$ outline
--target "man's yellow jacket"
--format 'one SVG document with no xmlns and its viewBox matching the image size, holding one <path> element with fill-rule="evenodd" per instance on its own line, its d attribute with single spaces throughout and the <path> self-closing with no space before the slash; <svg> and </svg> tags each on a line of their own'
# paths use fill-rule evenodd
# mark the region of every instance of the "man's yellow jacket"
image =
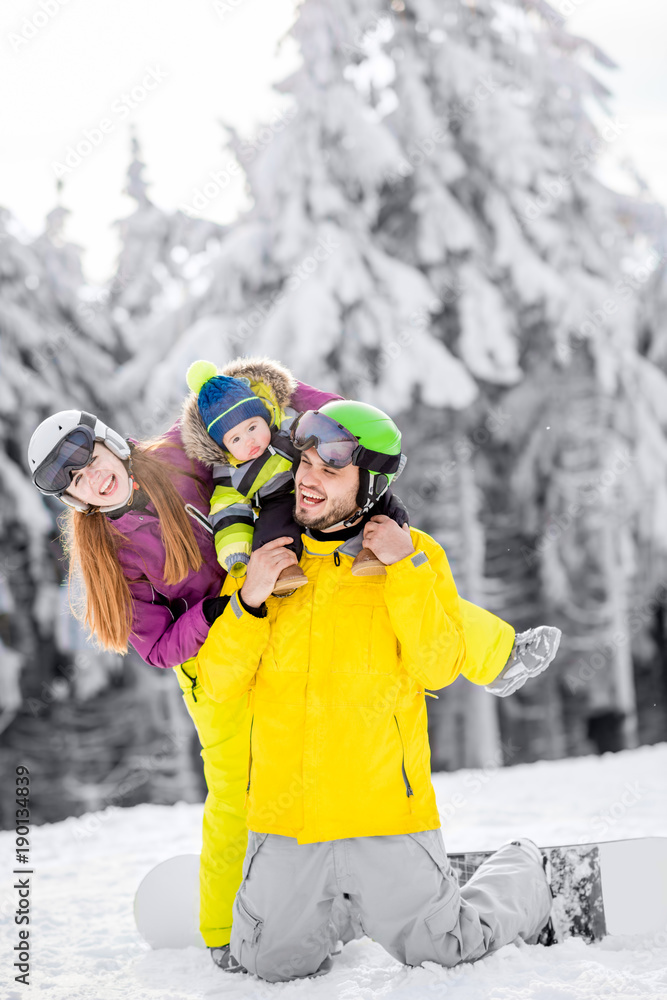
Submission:
<svg viewBox="0 0 667 1000">
<path fill-rule="evenodd" d="M 245 611 L 236 591 L 240 582 L 227 578 L 225 585 L 232 598 L 212 627 L 197 659 L 198 674 L 205 691 L 218 702 L 239 698 L 246 691 L 254 706 L 248 762 L 248 827 L 253 830 L 292 837 L 303 843 L 351 837 L 403 834 L 441 826 L 431 782 L 425 691 L 449 686 L 461 672 L 478 685 L 491 682 L 505 665 L 513 644 L 515 630 L 495 616 L 459 598 L 444 550 L 428 534 L 411 528 L 415 553 L 388 567 L 386 576 L 358 577 L 351 575 L 352 557 L 338 551 L 342 541 L 319 541 L 303 534 L 304 552 L 299 564 L 311 582 L 286 598 L 269 597 L 265 618 Z"/>
</svg>

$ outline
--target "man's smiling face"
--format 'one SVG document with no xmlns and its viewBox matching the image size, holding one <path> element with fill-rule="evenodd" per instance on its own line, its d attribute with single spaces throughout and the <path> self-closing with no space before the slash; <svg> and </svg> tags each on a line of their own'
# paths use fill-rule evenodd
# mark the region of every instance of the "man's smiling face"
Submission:
<svg viewBox="0 0 667 1000">
<path fill-rule="evenodd" d="M 302 526 L 323 530 L 347 518 L 358 509 L 356 499 L 359 487 L 359 469 L 351 464 L 341 469 L 329 467 L 321 460 L 316 449 L 312 448 L 301 453 L 300 464 L 295 475 L 295 520 Z"/>
</svg>

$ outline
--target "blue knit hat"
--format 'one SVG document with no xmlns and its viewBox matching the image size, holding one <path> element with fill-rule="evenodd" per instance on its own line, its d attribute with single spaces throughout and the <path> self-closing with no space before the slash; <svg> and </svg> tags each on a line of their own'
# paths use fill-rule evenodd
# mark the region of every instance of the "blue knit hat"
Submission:
<svg viewBox="0 0 667 1000">
<path fill-rule="evenodd" d="M 262 417 L 270 426 L 270 417 L 267 407 L 252 391 L 247 380 L 218 375 L 216 366 L 212 362 L 196 361 L 189 368 L 186 377 L 187 383 L 191 390 L 198 395 L 198 408 L 207 431 L 213 440 L 222 447 L 225 434 L 235 426 L 252 417 Z"/>
</svg>

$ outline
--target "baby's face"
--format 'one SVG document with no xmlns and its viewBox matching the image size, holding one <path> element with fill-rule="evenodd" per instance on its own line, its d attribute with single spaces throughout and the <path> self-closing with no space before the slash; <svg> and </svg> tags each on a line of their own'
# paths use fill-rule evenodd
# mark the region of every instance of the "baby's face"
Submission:
<svg viewBox="0 0 667 1000">
<path fill-rule="evenodd" d="M 223 436 L 223 445 L 237 461 L 243 462 L 251 460 L 262 454 L 270 444 L 271 432 L 267 422 L 262 417 L 252 417 L 236 425 Z"/>
</svg>

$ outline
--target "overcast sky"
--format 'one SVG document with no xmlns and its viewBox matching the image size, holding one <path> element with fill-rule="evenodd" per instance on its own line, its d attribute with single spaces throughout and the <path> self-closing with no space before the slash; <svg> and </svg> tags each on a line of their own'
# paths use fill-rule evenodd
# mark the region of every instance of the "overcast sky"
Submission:
<svg viewBox="0 0 667 1000">
<path fill-rule="evenodd" d="M 60 173 L 64 182 L 63 202 L 72 212 L 66 235 L 87 248 L 85 267 L 92 280 L 104 280 L 112 270 L 117 244 L 111 222 L 131 212 L 132 203 L 121 194 L 129 153 L 129 123 L 137 124 L 153 200 L 167 209 L 187 205 L 212 172 L 224 170 L 230 156 L 223 151 L 221 121 L 230 122 L 250 136 L 284 101 L 269 86 L 296 64 L 297 53 L 291 41 L 278 52 L 277 43 L 293 22 L 294 0 L 38 0 L 4 0 L 0 6 L 0 92 L 3 96 L 0 135 L 0 204 L 10 209 L 28 233 L 39 233 L 45 215 L 56 203 L 55 174 Z M 617 94 L 614 112 L 626 126 L 614 152 L 630 155 L 655 194 L 667 205 L 667 7 L 659 0 L 552 0 L 552 5 L 566 15 L 569 29 L 597 41 L 621 66 L 616 73 L 601 74 Z M 229 221 L 243 203 L 242 184 L 233 178 L 202 214 L 221 222 Z"/>
</svg>

